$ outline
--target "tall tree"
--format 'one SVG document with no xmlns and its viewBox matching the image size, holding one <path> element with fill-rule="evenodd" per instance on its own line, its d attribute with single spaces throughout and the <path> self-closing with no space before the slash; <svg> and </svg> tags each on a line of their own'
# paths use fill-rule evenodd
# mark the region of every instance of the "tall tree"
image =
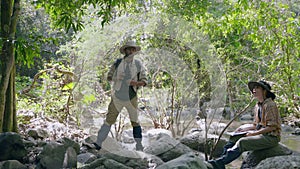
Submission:
<svg viewBox="0 0 300 169">
<path fill-rule="evenodd" d="M 20 0 L 1 0 L 1 32 L 0 43 L 2 47 L 1 51 L 0 70 L 1 68 L 0 87 L 0 132 L 13 131 L 17 131 L 16 112 L 15 87 L 15 47 L 17 22 L 20 14 L 20 9 L 21 5 Z M 68 30 L 72 29 L 74 32 L 83 28 L 81 20 L 84 15 L 84 10 L 89 6 L 87 5 L 99 6 L 100 8 L 98 15 L 102 17 L 102 26 L 112 18 L 111 11 L 116 7 L 125 7 L 126 3 L 130 2 L 130 0 L 113 0 L 111 1 L 101 0 L 43 0 L 34 1 L 38 7 L 44 7 L 54 22 L 56 27 L 62 27 Z"/>
<path fill-rule="evenodd" d="M 20 0 L 1 0 L 1 37 L 2 41 L 1 58 L 1 64 L 0 62 L 1 67 L 0 96 L 0 132 L 5 131 L 15 131 L 17 130 L 15 122 L 17 120 L 14 120 L 16 116 L 15 101 L 14 79 L 15 65 L 14 48 L 16 29 L 17 21 L 19 16 L 20 10 Z"/>
</svg>

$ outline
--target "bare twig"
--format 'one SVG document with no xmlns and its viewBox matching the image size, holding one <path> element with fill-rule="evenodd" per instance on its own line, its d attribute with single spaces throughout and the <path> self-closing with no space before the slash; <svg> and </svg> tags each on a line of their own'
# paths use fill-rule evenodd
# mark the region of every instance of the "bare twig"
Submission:
<svg viewBox="0 0 300 169">
<path fill-rule="evenodd" d="M 247 110 L 254 100 L 254 98 L 252 98 L 248 105 L 247 105 L 233 117 L 222 131 L 219 136 L 216 142 L 213 147 L 211 152 L 210 153 L 210 159 L 212 159 L 212 155 L 216 148 L 218 143 L 226 129 L 228 128 L 235 119 Z"/>
</svg>

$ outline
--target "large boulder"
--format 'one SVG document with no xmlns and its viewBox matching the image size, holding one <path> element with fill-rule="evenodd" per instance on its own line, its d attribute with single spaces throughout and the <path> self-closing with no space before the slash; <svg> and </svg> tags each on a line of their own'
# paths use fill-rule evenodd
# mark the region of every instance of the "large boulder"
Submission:
<svg viewBox="0 0 300 169">
<path fill-rule="evenodd" d="M 21 162 L 22 162 L 24 157 L 26 156 L 27 152 L 26 150 L 22 139 L 21 136 L 16 133 L 11 132 L 7 132 L 5 133 L 1 133 L 0 136 L 0 161 L 11 160 L 17 160 Z"/>
<path fill-rule="evenodd" d="M 90 161 L 95 161 L 93 160 L 97 159 L 96 155 L 93 154 L 88 152 L 89 153 L 83 153 L 78 155 L 77 158 L 77 162 L 83 165 L 84 164 L 88 163 Z"/>
<path fill-rule="evenodd" d="M 207 168 L 205 164 L 204 163 L 204 159 L 192 153 L 187 153 L 189 154 L 185 154 L 177 158 L 167 162 L 157 167 L 156 169 L 205 169 Z"/>
<path fill-rule="evenodd" d="M 103 154 L 102 157 L 108 159 L 110 159 L 117 162 L 129 167 L 137 169 L 140 169 L 147 168 L 148 162 L 147 157 L 143 157 L 144 155 L 144 153 L 136 151 L 122 150 L 118 151 L 120 152 L 107 153 Z M 107 166 L 105 162 L 104 164 L 106 166 Z M 115 168 L 117 168 L 116 166 Z"/>
<path fill-rule="evenodd" d="M 0 162 L 0 169 L 27 169 L 27 167 L 18 161 L 16 160 L 8 160 L 6 161 Z"/>
<path fill-rule="evenodd" d="M 162 160 L 155 156 L 147 154 L 142 152 L 136 151 L 132 151 L 124 149 L 117 152 L 102 152 L 101 154 L 101 149 L 98 155 L 97 153 L 97 158 L 90 162 L 86 162 L 82 167 L 79 167 L 79 169 L 85 169 L 106 168 L 112 168 L 112 169 L 116 168 L 121 169 L 133 169 L 131 168 L 138 169 L 143 169 L 148 168 L 151 166 L 156 166 L 160 165 L 164 163 Z"/>
<path fill-rule="evenodd" d="M 196 131 L 181 138 L 180 141 L 183 144 L 191 148 L 191 149 L 205 153 L 205 152 L 210 153 L 211 148 L 215 141 L 218 137 L 217 135 L 208 134 L 207 137 L 207 144 L 205 144 L 205 137 L 204 132 L 200 132 Z M 218 157 L 222 154 L 223 150 L 223 146 L 226 144 L 227 140 L 226 141 L 223 137 L 218 143 L 214 152 L 212 155 L 214 156 L 212 157 Z"/>
<path fill-rule="evenodd" d="M 291 150 L 284 145 L 280 143 L 278 145 L 272 148 L 260 150 L 253 151 L 249 151 L 245 157 L 242 163 L 241 169 L 253 168 L 258 165 L 261 161 L 267 158 L 278 156 L 290 155 L 293 153 L 292 150 Z"/>
<path fill-rule="evenodd" d="M 270 169 L 274 168 L 279 169 L 285 169 L 289 168 L 294 169 L 299 169 L 300 167 L 300 156 L 293 155 L 289 155 L 287 156 L 280 156 L 269 158 L 266 159 L 260 162 L 256 167 L 256 169 Z"/>
<path fill-rule="evenodd" d="M 182 155 L 194 151 L 187 146 L 183 144 L 166 134 L 159 134 L 159 135 L 156 139 L 156 140 L 151 141 L 148 146 L 144 149 L 144 152 L 150 154 L 157 156 L 160 158 L 165 162 L 176 158 Z"/>
<path fill-rule="evenodd" d="M 132 169 L 132 168 L 125 165 L 114 160 L 105 158 L 99 158 L 90 163 L 84 166 L 79 168 L 80 169 L 106 169 L 110 168 L 114 169 L 112 168 L 121 169 Z"/>
<path fill-rule="evenodd" d="M 43 169 L 62 168 L 76 168 L 77 166 L 77 157 L 76 148 L 73 147 L 77 147 L 75 143 L 74 144 L 70 143 L 70 140 L 65 143 L 66 144 L 62 144 L 55 142 L 51 142 L 45 146 L 44 145 L 43 150 L 38 157 L 38 160 L 37 169 Z"/>
<path fill-rule="evenodd" d="M 44 139 L 49 137 L 49 134 L 46 130 L 39 128 L 35 129 L 29 129 L 27 132 L 27 134 L 31 137 L 35 139 Z"/>
<path fill-rule="evenodd" d="M 111 159 L 108 159 L 103 162 L 105 168 L 109 168 L 124 169 L 132 169 L 132 168 L 125 165 L 116 161 Z"/>
<path fill-rule="evenodd" d="M 80 150 L 80 146 L 79 143 L 72 140 L 68 138 L 64 137 L 64 138 L 58 140 L 58 142 L 63 144 L 66 149 L 69 147 L 72 147 L 76 152 L 78 154 Z"/>
</svg>

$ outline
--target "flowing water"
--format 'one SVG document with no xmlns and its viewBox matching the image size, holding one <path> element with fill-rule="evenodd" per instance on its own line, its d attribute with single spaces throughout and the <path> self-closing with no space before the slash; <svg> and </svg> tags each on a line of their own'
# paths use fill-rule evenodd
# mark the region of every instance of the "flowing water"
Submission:
<svg viewBox="0 0 300 169">
<path fill-rule="evenodd" d="M 293 135 L 289 132 L 284 132 L 283 134 L 282 132 L 281 143 L 285 145 L 290 149 L 294 151 L 296 151 L 300 153 L 300 135 Z"/>
</svg>

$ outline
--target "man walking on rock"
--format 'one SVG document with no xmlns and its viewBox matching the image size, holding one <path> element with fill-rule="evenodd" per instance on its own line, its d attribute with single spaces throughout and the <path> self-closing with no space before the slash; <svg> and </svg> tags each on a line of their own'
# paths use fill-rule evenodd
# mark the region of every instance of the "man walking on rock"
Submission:
<svg viewBox="0 0 300 169">
<path fill-rule="evenodd" d="M 111 125 L 115 123 L 118 116 L 121 111 L 124 107 L 127 109 L 133 130 L 133 136 L 136 143 L 136 150 L 143 151 L 142 140 L 142 129 L 139 122 L 138 117 L 138 111 L 137 109 L 138 105 L 137 92 L 138 88 L 146 85 L 147 83 L 146 72 L 145 68 L 140 60 L 134 59 L 134 55 L 141 50 L 141 47 L 136 45 L 132 40 L 123 45 L 120 49 L 121 54 L 124 54 L 124 57 L 116 60 L 116 62 L 111 66 L 107 76 L 107 80 L 111 82 L 113 86 L 112 91 L 111 101 L 108 107 L 108 112 L 105 119 L 104 123 L 98 132 L 98 135 L 96 143 L 93 143 L 98 151 L 101 149 L 102 143 L 107 137 L 111 127 Z"/>
</svg>

